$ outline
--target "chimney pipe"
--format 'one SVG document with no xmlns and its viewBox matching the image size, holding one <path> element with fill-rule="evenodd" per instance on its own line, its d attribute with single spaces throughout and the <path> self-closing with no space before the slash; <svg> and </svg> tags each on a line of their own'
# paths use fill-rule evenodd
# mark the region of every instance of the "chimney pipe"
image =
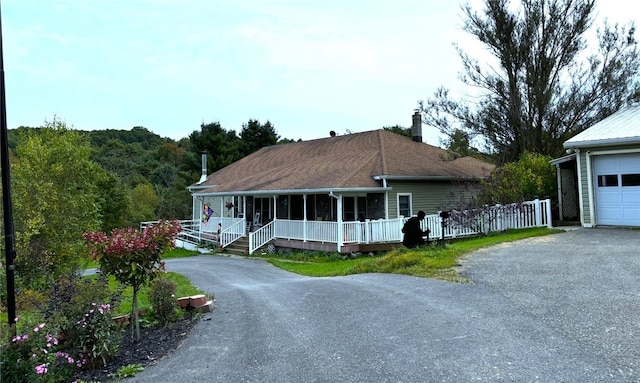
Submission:
<svg viewBox="0 0 640 383">
<path fill-rule="evenodd" d="M 412 137 L 413 141 L 414 141 L 422 143 L 422 122 L 421 115 L 420 111 L 416 109 L 412 117 Z"/>
<path fill-rule="evenodd" d="M 197 184 L 199 184 L 207 180 L 207 156 L 206 152 L 203 151 L 201 155 L 202 169 L 201 177 Z"/>
</svg>

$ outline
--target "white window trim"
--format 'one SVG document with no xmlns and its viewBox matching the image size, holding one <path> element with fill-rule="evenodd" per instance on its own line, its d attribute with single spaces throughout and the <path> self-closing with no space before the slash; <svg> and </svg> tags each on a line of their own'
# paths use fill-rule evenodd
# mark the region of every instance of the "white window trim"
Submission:
<svg viewBox="0 0 640 383">
<path fill-rule="evenodd" d="M 398 193 L 397 196 L 396 200 L 397 208 L 397 217 L 399 218 L 401 217 L 400 210 L 400 197 L 409 197 L 409 217 L 413 215 L 412 210 L 412 204 L 413 206 L 412 199 L 412 193 Z M 407 218 L 408 218 L 408 217 L 404 217 Z"/>
</svg>

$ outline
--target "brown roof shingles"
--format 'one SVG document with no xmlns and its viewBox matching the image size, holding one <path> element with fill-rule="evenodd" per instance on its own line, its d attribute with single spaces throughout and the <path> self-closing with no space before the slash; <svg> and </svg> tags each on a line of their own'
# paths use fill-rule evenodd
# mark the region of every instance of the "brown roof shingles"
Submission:
<svg viewBox="0 0 640 383">
<path fill-rule="evenodd" d="M 465 157 L 452 160 L 446 150 L 422 143 L 412 141 L 411 139 L 385 130 L 372 131 L 266 147 L 210 175 L 205 182 L 197 186 L 212 186 L 207 192 L 228 192 L 341 188 L 372 188 L 381 186 L 373 177 L 378 176 L 429 177 L 448 179 L 456 179 L 485 178 L 495 166 L 470 157 Z"/>
</svg>

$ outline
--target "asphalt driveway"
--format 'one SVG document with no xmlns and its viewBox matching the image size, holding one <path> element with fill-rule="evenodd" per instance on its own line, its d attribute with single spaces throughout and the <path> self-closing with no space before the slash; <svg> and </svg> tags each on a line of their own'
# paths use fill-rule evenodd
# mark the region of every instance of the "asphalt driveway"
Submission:
<svg viewBox="0 0 640 383">
<path fill-rule="evenodd" d="M 478 251 L 464 260 L 460 272 L 472 281 L 468 285 L 398 275 L 370 274 L 331 278 L 310 278 L 287 273 L 263 261 L 219 256 L 202 256 L 168 261 L 168 269 L 188 276 L 195 285 L 216 295 L 216 310 L 205 317 L 177 351 L 128 381 L 135 382 L 576 382 L 640 382 L 640 231 L 613 229 L 579 229 L 560 234 L 516 242 Z"/>
</svg>

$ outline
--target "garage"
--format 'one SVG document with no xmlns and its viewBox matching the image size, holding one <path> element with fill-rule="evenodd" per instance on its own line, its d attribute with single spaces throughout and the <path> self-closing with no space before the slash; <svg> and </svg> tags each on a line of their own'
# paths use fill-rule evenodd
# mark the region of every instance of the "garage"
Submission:
<svg viewBox="0 0 640 383">
<path fill-rule="evenodd" d="M 596 221 L 598 225 L 633 226 L 640 226 L 640 153 L 632 153 L 628 154 L 604 155 L 593 157 L 593 171 L 595 195 Z"/>
<path fill-rule="evenodd" d="M 559 219 L 571 218 L 571 211 L 564 209 L 572 200 L 576 191 L 580 223 L 583 227 L 594 227 L 599 225 L 640 227 L 640 104 L 624 107 L 564 142 L 567 155 L 550 162 L 557 168 Z M 576 179 L 569 179 L 573 173 Z"/>
</svg>

